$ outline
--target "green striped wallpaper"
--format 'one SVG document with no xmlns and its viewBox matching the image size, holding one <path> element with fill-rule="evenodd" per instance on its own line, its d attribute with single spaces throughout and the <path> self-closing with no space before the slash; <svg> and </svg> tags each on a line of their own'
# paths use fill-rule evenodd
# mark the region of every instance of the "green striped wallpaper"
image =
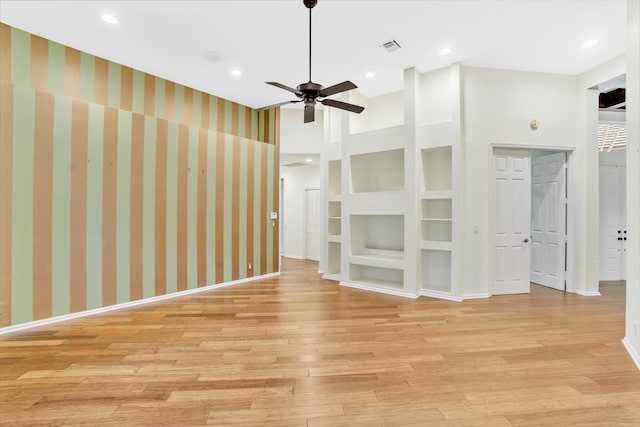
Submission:
<svg viewBox="0 0 640 427">
<path fill-rule="evenodd" d="M 278 210 L 278 110 L 261 112 L 74 50 L 0 23 L 0 328 L 12 325 L 270 273 L 278 270 L 278 227 L 269 221 L 269 212 Z"/>
</svg>

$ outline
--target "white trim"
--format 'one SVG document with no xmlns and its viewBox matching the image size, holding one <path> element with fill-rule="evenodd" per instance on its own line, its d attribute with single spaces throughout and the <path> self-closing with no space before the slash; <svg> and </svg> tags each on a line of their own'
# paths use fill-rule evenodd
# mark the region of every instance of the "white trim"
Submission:
<svg viewBox="0 0 640 427">
<path fill-rule="evenodd" d="M 492 296 L 490 294 L 486 293 L 481 293 L 477 294 L 470 294 L 462 295 L 462 297 L 460 297 L 464 300 L 471 299 L 484 299 L 489 298 Z"/>
<path fill-rule="evenodd" d="M 576 294 L 583 296 L 591 297 L 596 296 L 602 296 L 602 294 L 598 291 L 586 291 L 578 289 L 578 290 L 575 291 Z"/>
<path fill-rule="evenodd" d="M 81 318 L 146 304 L 189 295 L 235 285 L 264 279 L 279 276 L 281 272 L 276 272 L 254 277 L 242 279 L 224 283 L 211 285 L 163 295 L 132 301 L 99 308 L 77 312 L 29 322 L 11 326 L 0 328 L 0 335 L 16 332 L 69 320 Z"/>
<path fill-rule="evenodd" d="M 380 286 L 370 286 L 362 283 L 348 282 L 341 281 L 338 285 L 374 292 L 403 297 L 408 298 L 415 299 L 419 297 L 419 294 L 415 293 L 411 293 L 398 289 L 388 288 L 384 288 Z"/>
<path fill-rule="evenodd" d="M 422 289 L 419 294 L 422 296 L 439 299 L 457 302 L 462 302 L 463 300 L 460 296 L 451 295 L 450 293 L 432 290 Z"/>
<path fill-rule="evenodd" d="M 622 341 L 623 344 L 638 369 L 640 370 L 640 355 L 635 349 L 632 344 L 630 339 L 626 336 Z"/>
<path fill-rule="evenodd" d="M 282 257 L 293 259 L 300 260 L 304 260 L 306 259 L 302 256 L 297 255 L 293 255 L 283 254 Z"/>
<path fill-rule="evenodd" d="M 328 280 L 330 280 L 340 282 L 341 280 L 341 275 L 339 274 L 322 274 L 322 278 Z"/>
</svg>

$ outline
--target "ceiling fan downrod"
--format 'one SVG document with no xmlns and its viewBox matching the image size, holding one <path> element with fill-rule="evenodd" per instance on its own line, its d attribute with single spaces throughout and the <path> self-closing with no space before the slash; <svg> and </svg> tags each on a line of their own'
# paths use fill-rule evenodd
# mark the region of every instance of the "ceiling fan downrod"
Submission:
<svg viewBox="0 0 640 427">
<path fill-rule="evenodd" d="M 304 5 L 309 9 L 309 82 L 313 81 L 312 80 L 312 10 L 317 4 L 317 0 L 303 0 Z"/>
<path fill-rule="evenodd" d="M 304 123 L 314 122 L 315 117 L 315 107 L 317 103 L 355 113 L 360 113 L 365 109 L 363 107 L 332 99 L 326 98 L 332 95 L 340 93 L 357 88 L 355 84 L 348 80 L 325 88 L 325 87 L 311 80 L 312 76 L 312 10 L 317 4 L 317 0 L 303 0 L 303 4 L 309 9 L 309 81 L 300 84 L 295 88 L 276 82 L 265 82 L 268 84 L 290 92 L 296 95 L 297 99 L 283 102 L 259 108 L 258 111 L 269 109 L 283 105 L 304 102 Z"/>
</svg>

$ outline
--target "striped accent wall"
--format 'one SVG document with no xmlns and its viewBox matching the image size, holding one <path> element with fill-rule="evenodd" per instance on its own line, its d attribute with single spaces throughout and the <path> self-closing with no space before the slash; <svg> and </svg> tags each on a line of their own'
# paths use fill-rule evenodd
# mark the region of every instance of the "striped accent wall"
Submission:
<svg viewBox="0 0 640 427">
<path fill-rule="evenodd" d="M 273 226 L 268 213 L 278 210 L 279 184 L 278 168 L 279 110 L 261 112 L 77 51 L 0 23 L 0 328 L 38 320 L 271 273 L 279 270 L 278 223 Z"/>
</svg>

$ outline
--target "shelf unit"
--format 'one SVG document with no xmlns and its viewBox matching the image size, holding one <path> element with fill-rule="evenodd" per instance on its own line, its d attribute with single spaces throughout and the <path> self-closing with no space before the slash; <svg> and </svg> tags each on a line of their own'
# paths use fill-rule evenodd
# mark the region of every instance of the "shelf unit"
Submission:
<svg viewBox="0 0 640 427">
<path fill-rule="evenodd" d="M 423 187 L 426 192 L 440 191 L 451 191 L 452 187 L 452 146 L 442 146 L 442 147 L 422 149 L 421 152 L 423 175 Z"/>
<path fill-rule="evenodd" d="M 350 236 L 351 260 L 356 259 L 370 259 L 376 262 L 400 262 L 404 260 L 404 217 L 400 215 L 351 215 L 350 220 Z M 368 264 L 370 261 L 364 262 Z"/>
<path fill-rule="evenodd" d="M 327 166 L 327 191 L 326 234 L 327 234 L 325 258 L 324 264 L 325 268 L 324 277 L 333 280 L 341 280 L 342 238 L 342 171 L 340 158 L 328 161 Z"/>
<path fill-rule="evenodd" d="M 325 277 L 339 280 L 343 285 L 409 297 L 426 296 L 456 300 L 461 298 L 457 244 L 460 239 L 460 207 L 458 201 L 460 192 L 460 66 L 456 65 L 421 75 L 414 69 L 404 70 L 404 92 L 389 97 L 387 101 L 365 99 L 353 91 L 342 95 L 342 100 L 367 106 L 365 111 L 360 117 L 346 112 L 325 115 L 325 147 L 327 219 Z"/>
<path fill-rule="evenodd" d="M 341 201 L 328 201 L 328 218 L 327 235 L 336 237 L 341 235 Z"/>
</svg>

